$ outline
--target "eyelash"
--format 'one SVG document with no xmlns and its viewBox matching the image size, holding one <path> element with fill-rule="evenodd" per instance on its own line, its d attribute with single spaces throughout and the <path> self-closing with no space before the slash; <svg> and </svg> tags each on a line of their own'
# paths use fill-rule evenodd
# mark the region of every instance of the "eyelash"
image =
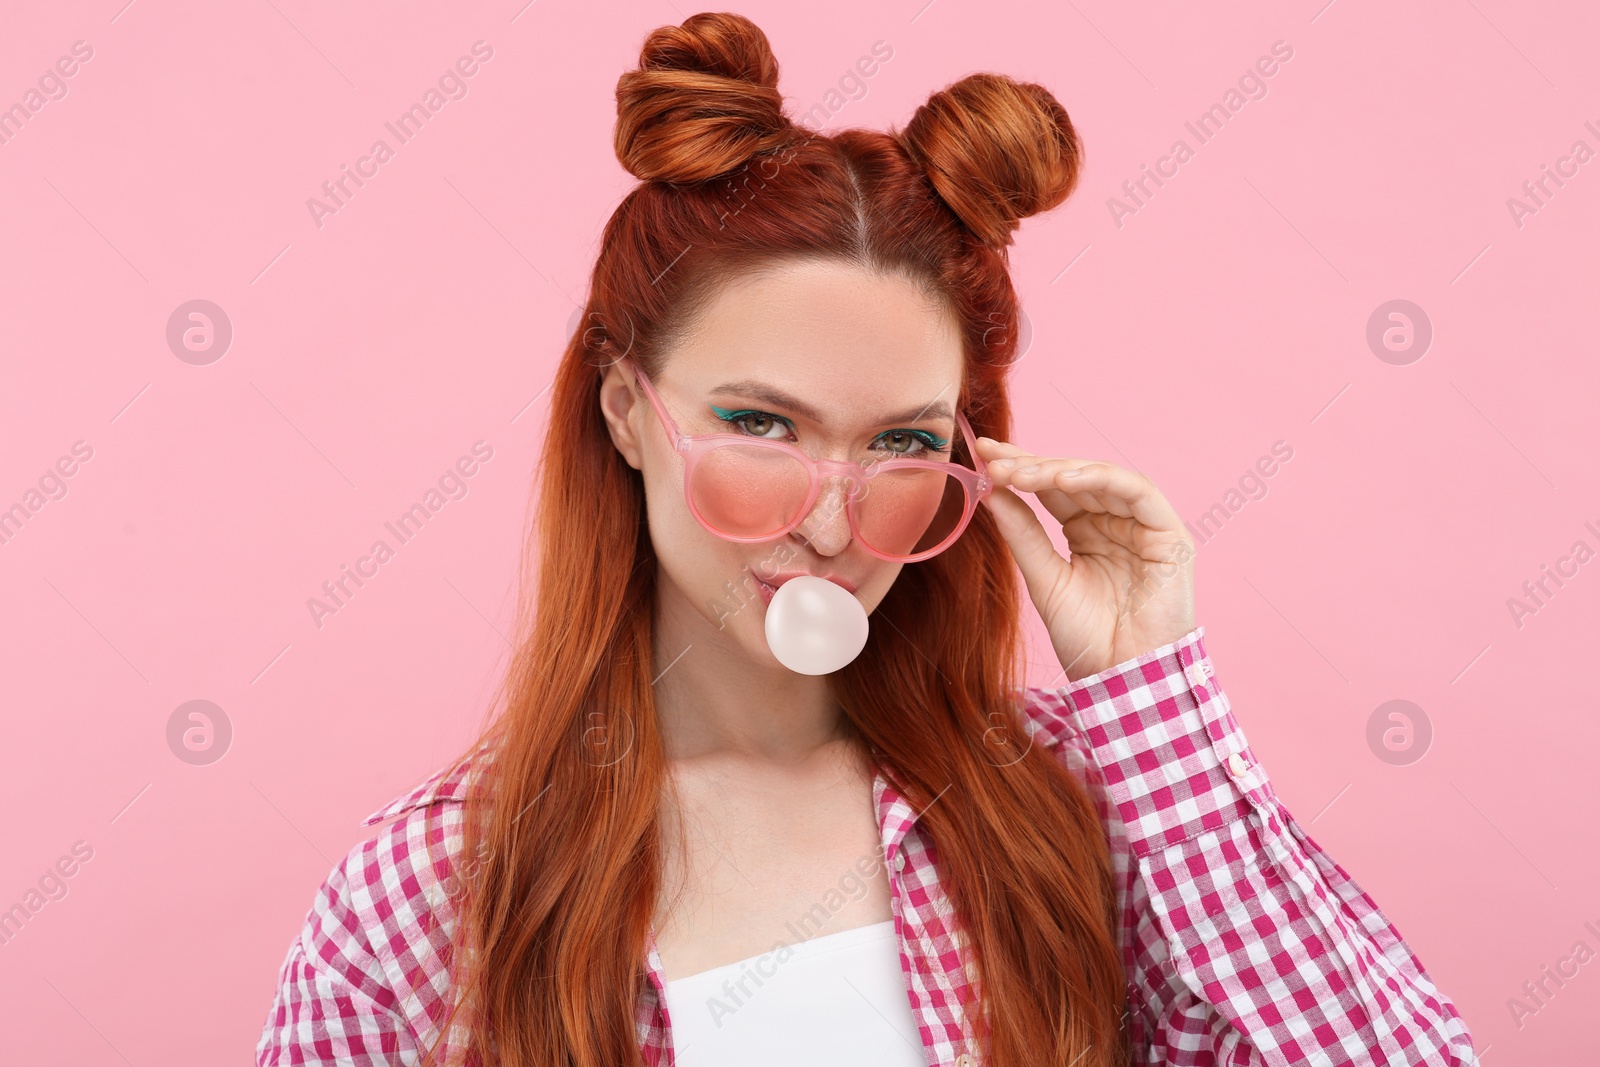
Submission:
<svg viewBox="0 0 1600 1067">
<path fill-rule="evenodd" d="M 891 450 L 885 450 L 900 456 L 913 457 L 923 452 L 944 453 L 949 451 L 948 441 L 927 431 L 907 429 L 886 431 L 874 440 L 880 440 L 887 435 L 897 433 L 909 434 L 922 443 L 923 448 L 911 452 L 895 453 Z M 792 422 L 786 418 L 756 409 L 729 410 L 712 405 L 713 411 L 719 419 L 725 423 L 736 426 L 745 418 L 752 416 L 760 416 L 786 425 L 792 434 L 794 430 Z M 754 437 L 760 436 L 743 431 L 748 435 Z"/>
</svg>

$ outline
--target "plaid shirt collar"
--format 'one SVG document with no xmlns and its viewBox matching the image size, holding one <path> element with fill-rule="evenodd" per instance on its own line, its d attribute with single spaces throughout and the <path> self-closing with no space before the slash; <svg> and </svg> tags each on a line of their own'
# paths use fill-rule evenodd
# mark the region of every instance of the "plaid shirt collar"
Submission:
<svg viewBox="0 0 1600 1067">
<path fill-rule="evenodd" d="M 924 1048 L 934 1054 L 933 1064 L 961 1067 L 974 1062 L 975 1039 L 961 1004 L 976 993 L 976 974 L 967 969 L 966 940 L 956 920 L 955 910 L 938 879 L 936 847 L 917 822 L 920 814 L 881 768 L 874 774 L 873 801 L 880 828 L 880 840 L 890 876 L 892 911 L 911 1003 Z M 652 926 L 647 939 L 643 980 L 636 1003 L 635 1026 L 647 1065 L 665 1067 L 673 1063 L 663 967 Z M 438 802 L 464 802 L 476 757 L 440 771 L 410 791 L 365 818 L 362 825 L 372 825 Z M 488 749 L 479 748 L 478 755 L 493 759 Z"/>
</svg>

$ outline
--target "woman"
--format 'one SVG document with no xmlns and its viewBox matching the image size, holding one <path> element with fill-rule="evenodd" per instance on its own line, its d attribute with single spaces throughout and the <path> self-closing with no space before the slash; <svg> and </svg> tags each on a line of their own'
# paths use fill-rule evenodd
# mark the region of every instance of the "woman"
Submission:
<svg viewBox="0 0 1600 1067">
<path fill-rule="evenodd" d="M 618 88 L 617 155 L 640 183 L 608 222 L 582 329 L 570 339 L 554 381 L 522 633 L 499 715 L 465 757 L 367 819 L 402 817 L 335 868 L 286 958 L 256 1063 L 584 1065 L 830 1062 L 837 1064 L 1464 1064 L 1476 1061 L 1464 1023 L 1378 908 L 1281 806 L 1219 689 L 1193 612 L 1192 544 L 1172 507 L 1145 477 L 1108 463 L 1036 456 L 1012 443 L 1006 383 L 1019 317 L 1005 252 L 1020 218 L 1058 206 L 1075 187 L 1083 152 L 1066 113 L 1043 87 L 975 74 L 935 94 L 901 132 L 810 133 L 785 119 L 768 40 L 744 17 L 707 12 L 654 32 Z M 872 624 L 859 656 L 831 674 L 798 674 L 777 659 L 764 624 L 774 590 L 798 576 L 823 577 L 853 594 Z M 1022 585 L 1048 630 L 1066 685 L 1019 687 Z M 943 493 L 908 535 L 906 492 L 933 479 Z M 1061 555 L 1021 494 L 1032 494 L 1063 527 L 1071 557 Z M 889 476 L 902 459 L 925 460 L 911 481 Z"/>
</svg>

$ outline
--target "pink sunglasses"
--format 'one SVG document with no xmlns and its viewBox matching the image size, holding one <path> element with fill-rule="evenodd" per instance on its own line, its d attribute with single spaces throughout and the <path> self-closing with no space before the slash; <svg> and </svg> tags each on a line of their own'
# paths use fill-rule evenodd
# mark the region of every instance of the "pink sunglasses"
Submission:
<svg viewBox="0 0 1600 1067">
<path fill-rule="evenodd" d="M 772 540 L 791 531 L 811 513 L 824 477 L 843 477 L 851 487 L 844 506 L 853 536 L 874 556 L 891 562 L 916 562 L 938 554 L 955 541 L 965 529 L 978 505 L 994 488 L 986 474 L 949 460 L 935 461 L 912 458 L 875 460 L 870 463 L 813 458 L 791 443 L 737 433 L 685 434 L 679 429 L 647 375 L 630 356 L 618 360 L 633 371 L 655 411 L 673 449 L 685 457 L 685 497 L 692 514 L 710 532 L 730 541 L 746 543 Z M 977 456 L 976 438 L 964 414 L 957 411 L 957 420 L 970 457 Z"/>
</svg>

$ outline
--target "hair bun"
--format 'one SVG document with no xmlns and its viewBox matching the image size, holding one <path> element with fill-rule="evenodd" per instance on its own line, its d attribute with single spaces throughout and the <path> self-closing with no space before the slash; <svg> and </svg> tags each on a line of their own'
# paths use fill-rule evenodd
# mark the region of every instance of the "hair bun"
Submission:
<svg viewBox="0 0 1600 1067">
<path fill-rule="evenodd" d="M 1075 187 L 1082 168 L 1083 148 L 1064 108 L 1046 88 L 988 72 L 970 75 L 933 94 L 897 137 L 923 170 L 940 198 L 983 243 L 998 248 L 1008 245 L 1020 219 L 1051 209 L 1066 199 Z"/>
<path fill-rule="evenodd" d="M 651 33 L 643 44 L 638 68 L 622 74 L 616 88 L 618 114 L 614 148 L 624 168 L 643 181 L 693 182 L 713 177 L 739 167 L 755 154 L 783 145 L 796 129 L 784 113 L 777 86 L 778 65 L 765 34 L 750 20 L 738 14 L 704 12 L 689 17 L 679 26 L 662 26 Z"/>
</svg>

